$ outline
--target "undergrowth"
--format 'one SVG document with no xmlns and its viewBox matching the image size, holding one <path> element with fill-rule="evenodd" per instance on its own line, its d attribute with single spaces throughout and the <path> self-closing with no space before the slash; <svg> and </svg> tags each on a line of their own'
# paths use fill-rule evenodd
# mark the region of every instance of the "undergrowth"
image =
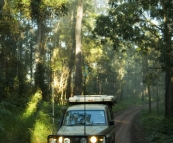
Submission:
<svg viewBox="0 0 173 143">
<path fill-rule="evenodd" d="M 52 107 L 51 103 L 47 102 L 43 102 L 40 95 L 37 92 L 29 101 L 25 102 L 18 103 L 17 105 L 12 103 L 12 101 L 6 101 L 0 102 L 0 142 L 5 143 L 47 143 L 47 137 L 48 135 L 56 132 L 57 130 L 58 125 L 58 121 L 61 115 L 61 106 L 56 104 L 55 105 L 55 117 L 53 118 L 52 115 Z M 54 119 L 54 125 L 53 123 L 53 119 Z"/>
<path fill-rule="evenodd" d="M 144 129 L 146 134 L 146 139 L 148 142 L 157 143 L 172 143 L 173 141 L 173 118 L 165 118 L 164 115 L 164 106 L 161 102 L 160 107 L 160 114 L 158 115 L 156 111 L 156 107 L 153 107 L 152 109 L 152 113 L 149 113 L 148 110 L 144 110 L 142 111 L 140 117 L 141 115 L 141 125 Z"/>
</svg>

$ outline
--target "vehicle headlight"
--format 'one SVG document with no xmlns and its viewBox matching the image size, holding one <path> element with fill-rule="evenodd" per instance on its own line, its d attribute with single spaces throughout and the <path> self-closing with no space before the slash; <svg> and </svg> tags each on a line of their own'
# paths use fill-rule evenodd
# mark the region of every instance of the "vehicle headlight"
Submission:
<svg viewBox="0 0 173 143">
<path fill-rule="evenodd" d="M 96 143 L 97 141 L 97 137 L 93 136 L 90 138 L 91 143 Z"/>
<path fill-rule="evenodd" d="M 58 140 L 59 143 L 62 143 L 63 141 L 63 137 L 59 137 Z"/>
<path fill-rule="evenodd" d="M 97 136 L 91 136 L 89 139 L 89 143 L 105 143 L 105 136 L 100 135 L 102 136 L 99 135 Z"/>
</svg>

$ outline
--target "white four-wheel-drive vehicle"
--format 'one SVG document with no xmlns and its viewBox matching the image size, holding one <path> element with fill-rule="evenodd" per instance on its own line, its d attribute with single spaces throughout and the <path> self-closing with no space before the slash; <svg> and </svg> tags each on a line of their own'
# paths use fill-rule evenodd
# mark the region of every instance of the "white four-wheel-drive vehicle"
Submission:
<svg viewBox="0 0 173 143">
<path fill-rule="evenodd" d="M 49 135 L 48 138 L 48 143 L 115 143 L 115 132 L 114 119 L 112 111 L 112 107 L 115 103 L 115 101 L 114 96 L 108 95 L 77 95 L 79 96 L 70 97 L 68 102 L 72 105 L 67 109 L 65 114 L 61 121 L 60 126 L 56 135 Z"/>
</svg>

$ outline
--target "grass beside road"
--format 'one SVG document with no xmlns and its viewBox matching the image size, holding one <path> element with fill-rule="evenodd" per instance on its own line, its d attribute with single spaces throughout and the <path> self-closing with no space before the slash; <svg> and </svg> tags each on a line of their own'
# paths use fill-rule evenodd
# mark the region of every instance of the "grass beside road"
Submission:
<svg viewBox="0 0 173 143">
<path fill-rule="evenodd" d="M 172 143 L 173 141 L 173 118 L 165 118 L 164 115 L 164 103 L 162 102 L 160 103 L 159 104 L 159 115 L 156 109 L 156 107 L 154 108 L 152 108 L 152 112 L 150 113 L 149 114 L 148 110 L 143 110 L 140 114 L 141 121 L 140 123 L 143 128 L 144 128 L 146 135 L 146 139 L 148 142 L 157 143 Z"/>
</svg>

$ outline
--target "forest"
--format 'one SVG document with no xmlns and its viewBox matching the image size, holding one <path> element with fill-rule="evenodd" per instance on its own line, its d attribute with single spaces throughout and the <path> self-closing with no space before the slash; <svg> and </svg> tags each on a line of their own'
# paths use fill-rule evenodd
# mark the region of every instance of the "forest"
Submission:
<svg viewBox="0 0 173 143">
<path fill-rule="evenodd" d="M 149 113 L 153 113 L 151 104 L 155 102 L 158 108 L 160 103 L 163 103 L 163 120 L 168 122 L 173 121 L 173 0 L 147 0 L 143 1 L 137 0 L 0 0 L 0 100 L 0 142 L 15 143 L 33 143 L 46 142 L 47 135 L 56 130 L 58 120 L 61 114 L 60 109 L 62 106 L 67 104 L 68 98 L 74 95 L 90 95 L 103 94 L 114 95 L 117 100 L 117 104 L 127 100 L 135 100 L 149 103 Z M 168 135 L 173 133 L 170 128 Z M 156 111 L 159 113 L 159 107 Z"/>
</svg>

